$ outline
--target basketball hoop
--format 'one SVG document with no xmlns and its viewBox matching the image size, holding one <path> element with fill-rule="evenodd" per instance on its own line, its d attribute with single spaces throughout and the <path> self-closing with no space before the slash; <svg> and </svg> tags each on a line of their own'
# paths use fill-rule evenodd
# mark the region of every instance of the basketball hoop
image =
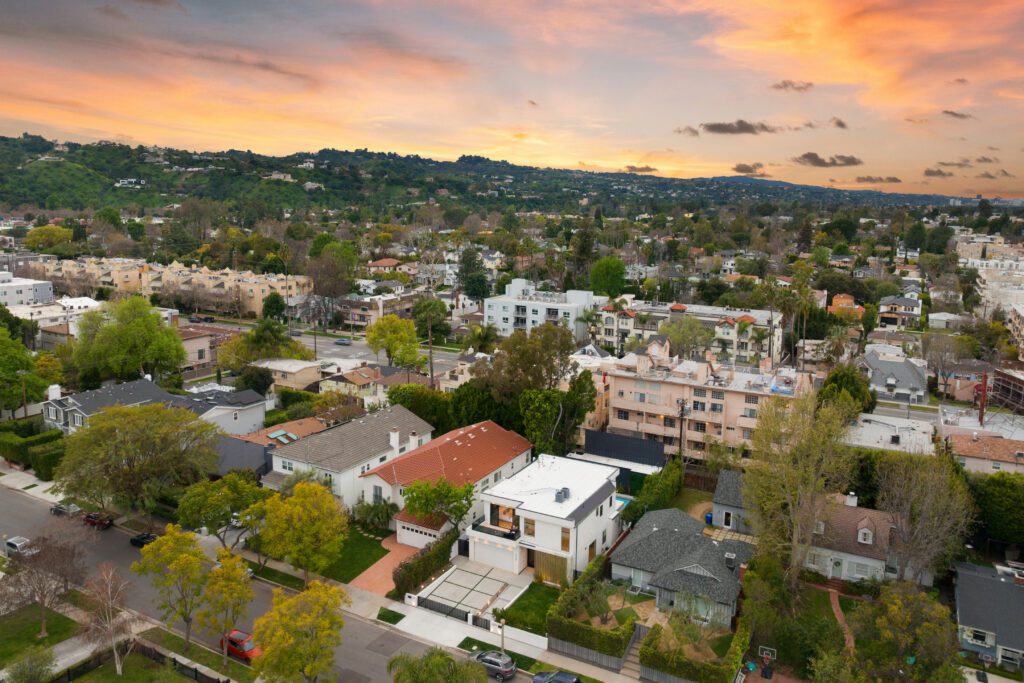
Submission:
<svg viewBox="0 0 1024 683">
<path fill-rule="evenodd" d="M 773 648 L 765 646 L 759 646 L 758 651 L 758 656 L 762 661 L 765 666 L 767 666 L 777 658 L 776 650 Z"/>
</svg>

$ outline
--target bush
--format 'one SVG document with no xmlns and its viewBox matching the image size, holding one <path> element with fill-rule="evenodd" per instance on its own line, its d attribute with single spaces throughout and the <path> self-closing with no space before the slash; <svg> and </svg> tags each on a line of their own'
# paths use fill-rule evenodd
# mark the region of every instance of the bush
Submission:
<svg viewBox="0 0 1024 683">
<path fill-rule="evenodd" d="M 13 432 L 0 432 L 0 456 L 10 461 L 26 467 L 31 466 L 29 455 L 29 449 L 35 446 L 46 444 L 60 439 L 64 436 L 59 428 L 22 438 Z"/>
<path fill-rule="evenodd" d="M 312 403 L 317 398 L 317 394 L 310 392 L 296 390 L 285 387 L 278 387 L 276 391 L 281 407 L 287 409 L 293 405 L 299 403 L 307 402 Z"/>
<path fill-rule="evenodd" d="M 737 627 L 731 644 L 722 661 L 716 663 L 702 662 L 687 659 L 681 649 L 666 652 L 659 647 L 663 629 L 661 625 L 654 626 L 641 643 L 639 654 L 641 665 L 696 683 L 729 683 L 741 665 L 745 654 L 749 646 L 752 631 L 748 619 L 741 617 L 737 623 Z"/>
<path fill-rule="evenodd" d="M 641 518 L 647 511 L 668 508 L 679 493 L 682 475 L 680 461 L 672 460 L 665 465 L 660 472 L 649 475 L 644 479 L 641 491 L 634 499 L 632 503 L 620 514 L 624 523 L 631 524 Z"/>
<path fill-rule="evenodd" d="M 874 598 L 878 598 L 880 594 L 882 585 L 880 581 L 875 579 L 866 579 L 858 581 L 849 581 L 844 583 L 842 592 L 852 595 L 866 596 Z"/>
<path fill-rule="evenodd" d="M 631 616 L 615 629 L 600 629 L 576 619 L 576 614 L 587 602 L 591 594 L 603 580 L 606 560 L 603 555 L 598 555 L 570 587 L 563 592 L 548 613 L 547 626 L 547 635 L 583 647 L 614 657 L 623 657 L 633 635 L 635 616 Z"/>
<path fill-rule="evenodd" d="M 436 572 L 450 562 L 452 545 L 457 541 L 460 532 L 456 527 L 446 532 L 437 539 L 397 566 L 393 572 L 394 589 L 388 593 L 388 597 L 397 600 L 404 599 L 405 594 L 413 592 L 422 585 Z"/>
<path fill-rule="evenodd" d="M 37 478 L 44 481 L 52 481 L 54 472 L 65 453 L 65 444 L 63 440 L 57 440 L 51 442 L 31 447 L 28 452 L 30 464 Z"/>
<path fill-rule="evenodd" d="M 264 425 L 265 428 L 280 424 L 289 420 L 287 411 L 280 409 L 273 409 L 266 412 L 265 416 Z"/>
<path fill-rule="evenodd" d="M 0 423 L 0 433 L 11 432 L 22 438 L 26 438 L 41 433 L 43 421 L 42 414 L 30 417 L 16 420 L 12 420 Z"/>
</svg>

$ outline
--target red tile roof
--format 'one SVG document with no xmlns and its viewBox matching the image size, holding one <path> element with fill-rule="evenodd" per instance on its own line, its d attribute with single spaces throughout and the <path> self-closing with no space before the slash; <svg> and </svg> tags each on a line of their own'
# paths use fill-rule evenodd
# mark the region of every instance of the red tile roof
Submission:
<svg viewBox="0 0 1024 683">
<path fill-rule="evenodd" d="M 404 508 L 393 516 L 397 522 L 402 522 L 423 528 L 439 531 L 447 522 L 444 516 L 437 514 L 424 518 L 417 517 L 411 514 Z"/>
<path fill-rule="evenodd" d="M 457 486 L 476 482 L 531 448 L 532 444 L 519 434 L 505 429 L 489 420 L 452 431 L 361 475 L 363 477 L 377 475 L 390 484 L 407 485 L 417 481 L 436 481 L 442 478 Z"/>
<path fill-rule="evenodd" d="M 669 310 L 676 311 L 686 311 L 687 309 L 686 305 L 679 303 L 673 303 Z"/>
<path fill-rule="evenodd" d="M 242 440 L 265 445 L 281 445 L 281 442 L 267 435 L 284 430 L 298 439 L 326 430 L 327 426 L 315 418 L 301 418 L 296 420 L 282 423 L 247 434 L 234 437 Z"/>
<path fill-rule="evenodd" d="M 1024 457 L 1018 457 L 1016 453 L 1024 453 L 1024 441 L 1004 438 L 995 436 L 980 436 L 975 440 L 972 434 L 954 434 L 950 436 L 953 453 L 958 456 L 994 461 L 1024 464 Z"/>
<path fill-rule="evenodd" d="M 738 322 L 744 322 L 750 324 L 756 323 L 756 318 L 748 314 L 744 314 L 738 318 Z"/>
<path fill-rule="evenodd" d="M 394 267 L 400 265 L 401 262 L 396 259 L 392 258 L 383 258 L 378 260 L 370 262 L 368 265 L 370 267 Z"/>
</svg>

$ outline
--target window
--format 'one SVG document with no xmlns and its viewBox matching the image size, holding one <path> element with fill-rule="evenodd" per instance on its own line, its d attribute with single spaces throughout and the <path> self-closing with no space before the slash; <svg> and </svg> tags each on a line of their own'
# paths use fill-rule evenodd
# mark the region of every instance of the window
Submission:
<svg viewBox="0 0 1024 683">
<path fill-rule="evenodd" d="M 646 396 L 644 393 L 640 392 L 635 392 L 635 400 L 640 403 L 642 403 L 646 402 Z"/>
<path fill-rule="evenodd" d="M 745 404 L 756 405 L 759 403 L 759 396 L 745 395 Z"/>
<path fill-rule="evenodd" d="M 200 360 L 204 360 L 205 358 L 205 349 L 198 349 L 197 356 L 199 361 Z"/>
<path fill-rule="evenodd" d="M 675 419 L 670 417 L 665 417 L 663 423 L 665 428 L 675 428 Z"/>
<path fill-rule="evenodd" d="M 664 436 L 663 438 L 663 442 L 667 445 L 671 446 L 675 444 L 675 437 L 669 436 Z"/>
<path fill-rule="evenodd" d="M 756 409 L 746 408 L 743 412 L 743 417 L 750 418 L 755 418 L 756 420 L 757 414 Z"/>
<path fill-rule="evenodd" d="M 321 471 L 322 479 L 327 483 L 329 488 L 333 489 L 333 476 L 331 472 Z"/>
<path fill-rule="evenodd" d="M 561 530 L 561 550 L 568 553 L 570 546 L 570 533 L 571 533 L 569 528 L 563 527 Z"/>
<path fill-rule="evenodd" d="M 824 533 L 824 521 L 816 521 L 814 528 L 814 534 L 820 535 Z"/>
<path fill-rule="evenodd" d="M 619 409 L 617 411 L 617 419 L 622 420 L 629 420 L 629 412 L 625 410 Z"/>
<path fill-rule="evenodd" d="M 853 573 L 855 577 L 864 578 L 872 576 L 871 566 L 864 563 L 854 562 L 853 565 Z"/>
<path fill-rule="evenodd" d="M 613 503 L 613 496 L 610 496 L 608 500 L 608 503 L 609 507 L 612 507 Z"/>
<path fill-rule="evenodd" d="M 992 461 L 991 466 L 993 470 L 1000 470 L 1002 465 L 998 462 L 993 462 Z"/>
<path fill-rule="evenodd" d="M 864 544 L 873 544 L 873 535 L 870 529 L 865 529 L 858 530 L 858 542 Z"/>
<path fill-rule="evenodd" d="M 707 394 L 706 389 L 702 388 L 695 388 L 693 392 L 694 396 L 697 397 L 704 398 Z"/>
<path fill-rule="evenodd" d="M 74 422 L 75 426 L 79 426 L 77 427 L 83 426 L 83 416 L 80 414 L 75 414 L 74 417 Z"/>
<path fill-rule="evenodd" d="M 494 473 L 494 482 L 496 483 L 500 481 L 501 479 L 501 471 L 499 470 Z"/>
<path fill-rule="evenodd" d="M 406 446 L 401 446 L 399 449 L 399 454 L 404 453 L 406 450 Z"/>
<path fill-rule="evenodd" d="M 281 465 L 283 471 L 292 472 L 294 471 L 294 464 L 292 461 L 282 460 Z"/>
<path fill-rule="evenodd" d="M 237 421 L 238 419 L 238 411 L 233 411 L 233 420 Z"/>
<path fill-rule="evenodd" d="M 382 487 L 378 485 L 373 485 L 373 504 L 380 504 L 383 500 L 383 494 Z"/>
<path fill-rule="evenodd" d="M 717 400 L 724 400 L 725 396 L 724 391 L 716 390 L 712 390 L 712 399 Z"/>
<path fill-rule="evenodd" d="M 386 461 L 387 457 L 388 456 L 384 455 L 379 457 L 379 463 L 383 463 Z"/>
<path fill-rule="evenodd" d="M 724 409 L 723 404 L 719 403 L 711 403 L 711 413 L 723 413 Z"/>
<path fill-rule="evenodd" d="M 693 401 L 692 410 L 696 412 L 705 412 L 707 404 L 702 401 Z"/>
<path fill-rule="evenodd" d="M 603 516 L 604 508 L 603 504 L 602 503 L 595 511 L 595 517 L 599 517 Z"/>
<path fill-rule="evenodd" d="M 607 543 L 607 529 L 603 529 L 605 530 L 602 530 L 602 538 L 601 540 L 603 546 Z"/>
<path fill-rule="evenodd" d="M 523 533 L 525 536 L 534 537 L 535 535 L 535 520 L 531 518 L 523 518 Z"/>
<path fill-rule="evenodd" d="M 706 423 L 702 422 L 693 422 L 693 431 L 700 433 L 706 433 L 707 430 Z"/>
<path fill-rule="evenodd" d="M 752 439 L 753 434 L 753 430 L 744 428 L 743 430 L 742 428 L 742 438 L 746 440 L 748 440 Z"/>
</svg>

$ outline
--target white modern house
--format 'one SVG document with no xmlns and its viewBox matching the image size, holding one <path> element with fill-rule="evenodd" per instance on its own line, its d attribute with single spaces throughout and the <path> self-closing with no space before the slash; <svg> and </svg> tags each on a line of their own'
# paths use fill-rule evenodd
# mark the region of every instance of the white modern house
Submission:
<svg viewBox="0 0 1024 683">
<path fill-rule="evenodd" d="M 494 324 L 502 338 L 510 336 L 518 329 L 528 333 L 535 327 L 550 322 L 563 324 L 573 331 L 577 340 L 581 342 L 590 339 L 586 324 L 576 321 L 584 311 L 594 307 L 595 303 L 605 301 L 606 297 L 595 297 L 592 291 L 572 290 L 563 293 L 537 290 L 534 284 L 525 279 L 515 278 L 507 285 L 505 294 L 487 298 L 484 307 L 484 324 Z"/>
<path fill-rule="evenodd" d="M 532 445 L 527 439 L 488 420 L 454 430 L 360 475 L 362 482 L 364 499 L 374 502 L 389 500 L 401 508 L 393 521 L 399 543 L 421 548 L 434 540 L 452 525 L 439 514 L 424 518 L 414 516 L 404 509 L 405 488 L 416 482 L 435 482 L 443 479 L 455 486 L 474 485 L 474 503 L 466 518 L 467 524 L 483 515 L 481 495 L 495 485 L 523 470 L 529 464 Z"/>
<path fill-rule="evenodd" d="M 530 567 L 541 580 L 562 583 L 571 582 L 597 554 L 606 552 L 619 534 L 621 504 L 615 497 L 618 468 L 541 453 L 532 464 L 481 493 L 483 515 L 468 529 L 469 559 L 517 574 Z"/>
<path fill-rule="evenodd" d="M 272 453 L 272 471 L 263 477 L 263 483 L 275 490 L 286 477 L 296 471 L 312 470 L 329 483 L 332 491 L 344 506 L 350 507 L 360 500 L 363 488 L 359 475 L 415 449 L 430 441 L 433 427 L 402 406 L 391 406 L 276 448 Z"/>
<path fill-rule="evenodd" d="M 0 304 L 8 307 L 44 303 L 54 300 L 52 282 L 16 277 L 10 271 L 0 271 Z"/>
</svg>

